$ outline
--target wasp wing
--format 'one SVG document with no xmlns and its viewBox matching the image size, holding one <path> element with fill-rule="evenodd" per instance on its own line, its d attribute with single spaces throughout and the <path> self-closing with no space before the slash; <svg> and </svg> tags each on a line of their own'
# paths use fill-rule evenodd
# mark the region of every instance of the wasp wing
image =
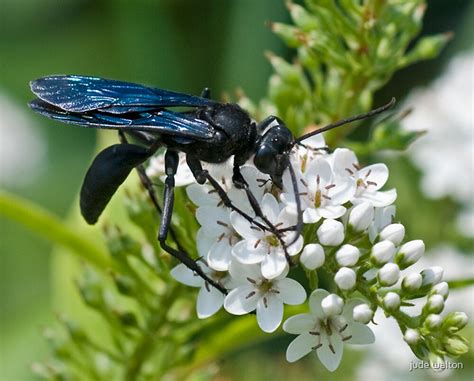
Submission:
<svg viewBox="0 0 474 381">
<path fill-rule="evenodd" d="M 40 99 L 34 99 L 29 105 L 36 112 L 46 117 L 66 123 L 87 127 L 122 130 L 134 130 L 151 132 L 160 134 L 206 141 L 213 138 L 215 130 L 208 122 L 194 117 L 190 114 L 168 111 L 170 110 L 159 110 L 152 112 L 138 112 L 126 114 L 112 114 L 102 111 L 92 111 L 84 113 L 69 112 L 45 102 Z"/>
<path fill-rule="evenodd" d="M 46 76 L 30 82 L 30 86 L 32 91 L 37 97 L 50 104 L 70 112 L 84 112 L 96 110 L 105 110 L 110 113 L 116 114 L 145 111 L 163 107 L 185 106 L 190 107 L 202 107 L 216 104 L 214 100 L 160 89 L 152 88 L 137 84 L 94 77 L 71 75 Z"/>
</svg>

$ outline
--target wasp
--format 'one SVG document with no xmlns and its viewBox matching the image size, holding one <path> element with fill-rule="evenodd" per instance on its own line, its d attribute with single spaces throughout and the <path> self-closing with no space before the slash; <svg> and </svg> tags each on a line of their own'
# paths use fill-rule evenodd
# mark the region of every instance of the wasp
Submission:
<svg viewBox="0 0 474 381">
<path fill-rule="evenodd" d="M 138 168 L 160 148 L 165 147 L 165 182 L 162 208 L 154 202 L 162 216 L 158 236 L 161 247 L 223 293 L 228 291 L 207 276 L 193 259 L 178 246 L 177 250 L 167 243 L 173 209 L 175 178 L 179 161 L 179 152 L 185 153 L 187 163 L 197 182 L 203 185 L 207 180 L 219 195 L 224 205 L 237 212 L 261 229 L 270 230 L 281 240 L 282 231 L 273 226 L 263 214 L 257 201 L 241 173 L 240 167 L 251 159 L 259 171 L 268 175 L 276 188 L 282 188 L 282 176 L 287 169 L 290 173 L 299 218 L 296 226 L 289 228 L 295 231 L 295 241 L 302 229 L 302 215 L 297 182 L 295 172 L 290 163 L 290 155 L 294 145 L 304 145 L 304 140 L 310 137 L 354 121 L 368 118 L 383 112 L 394 104 L 395 98 L 383 106 L 366 113 L 341 120 L 296 138 L 282 120 L 275 116 L 270 116 L 259 123 L 254 122 L 246 111 L 235 103 L 223 103 L 210 99 L 210 90 L 204 89 L 200 97 L 131 83 L 88 76 L 70 75 L 45 76 L 31 82 L 30 87 L 36 98 L 28 104 L 36 112 L 51 119 L 84 127 L 118 130 L 122 138 L 122 143 L 107 147 L 96 156 L 86 174 L 80 193 L 80 210 L 87 223 L 94 225 L 116 191 L 134 168 Z M 245 191 L 251 206 L 259 220 L 250 216 L 233 204 L 220 184 L 203 168 L 202 163 L 223 163 L 233 156 L 233 169 L 232 180 L 235 186 Z M 142 170 L 138 173 L 151 194 L 149 181 Z M 124 133 L 129 135 L 143 144 L 129 144 Z M 172 111 L 177 107 L 187 107 L 188 111 Z"/>
</svg>

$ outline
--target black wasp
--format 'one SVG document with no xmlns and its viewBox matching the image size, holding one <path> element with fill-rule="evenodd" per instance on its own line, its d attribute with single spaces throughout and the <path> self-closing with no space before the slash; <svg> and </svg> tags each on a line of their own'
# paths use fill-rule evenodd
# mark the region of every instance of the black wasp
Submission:
<svg viewBox="0 0 474 381">
<path fill-rule="evenodd" d="M 274 185 L 281 188 L 283 172 L 288 169 L 292 179 L 294 195 L 299 194 L 295 173 L 290 163 L 290 152 L 296 144 L 303 145 L 303 141 L 312 136 L 353 121 L 367 118 L 380 113 L 392 106 L 394 99 L 386 105 L 366 113 L 342 120 L 295 139 L 282 120 L 275 116 L 270 116 L 258 124 L 252 121 L 247 113 L 236 104 L 218 102 L 210 99 L 210 92 L 205 88 L 200 97 L 124 82 L 93 77 L 70 75 L 60 75 L 41 78 L 31 82 L 31 90 L 38 97 L 29 104 L 33 110 L 49 118 L 85 127 L 112 129 L 118 129 L 122 142 L 105 149 L 96 156 L 85 177 L 80 194 L 81 214 L 90 225 L 95 223 L 113 195 L 134 168 L 139 169 L 139 175 L 162 216 L 158 236 L 161 247 L 225 294 L 225 288 L 208 277 L 194 260 L 187 255 L 177 242 L 178 249 L 169 246 L 166 241 L 169 230 L 174 237 L 170 225 L 174 200 L 174 178 L 179 163 L 178 152 L 185 152 L 187 163 L 198 183 L 203 185 L 207 180 L 213 186 L 225 205 L 239 213 L 260 228 L 274 233 L 285 247 L 282 237 L 283 231 L 273 226 L 263 214 L 240 171 L 240 167 L 253 156 L 253 162 L 259 171 L 270 176 Z M 235 186 L 244 190 L 255 213 L 263 223 L 256 220 L 233 205 L 220 185 L 202 166 L 200 162 L 221 163 L 226 161 L 233 155 L 233 182 Z M 166 147 L 165 160 L 165 181 L 163 210 L 153 196 L 152 186 L 141 165 L 161 147 Z M 302 227 L 300 198 L 295 196 L 298 210 L 298 224 L 290 229 L 296 230 L 295 240 Z M 172 111 L 168 108 L 185 106 L 191 110 L 182 112 Z M 142 144 L 128 144 L 125 133 Z"/>
</svg>

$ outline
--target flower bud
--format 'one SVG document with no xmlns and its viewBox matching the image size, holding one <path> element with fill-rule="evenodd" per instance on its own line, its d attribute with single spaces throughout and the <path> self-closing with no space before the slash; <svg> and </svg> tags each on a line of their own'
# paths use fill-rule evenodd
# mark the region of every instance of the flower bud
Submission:
<svg viewBox="0 0 474 381">
<path fill-rule="evenodd" d="M 321 304 L 324 314 L 328 317 L 331 316 L 340 315 L 342 312 L 344 305 L 343 299 L 337 295 L 335 294 L 331 294 L 326 297 L 322 299 Z"/>
<path fill-rule="evenodd" d="M 388 262 L 392 257 L 396 250 L 394 244 L 390 241 L 387 240 L 376 243 L 372 248 L 370 258 L 374 265 L 381 266 Z"/>
<path fill-rule="evenodd" d="M 450 312 L 444 319 L 443 324 L 443 328 L 452 331 L 458 331 L 465 327 L 467 325 L 468 321 L 468 316 L 463 312 Z M 454 330 L 450 328 L 455 328 Z"/>
<path fill-rule="evenodd" d="M 469 349 L 469 347 L 465 340 L 464 340 L 460 337 L 453 336 L 455 337 L 451 337 L 443 338 L 442 342 L 443 342 L 445 350 L 447 351 L 449 355 L 454 356 L 459 356 L 466 353 Z"/>
<path fill-rule="evenodd" d="M 354 307 L 353 312 L 353 318 L 354 320 L 363 324 L 367 324 L 370 322 L 374 315 L 373 311 L 367 304 L 363 303 L 358 305 Z"/>
<path fill-rule="evenodd" d="M 443 320 L 441 316 L 438 314 L 431 314 L 429 315 L 428 315 L 424 322 L 425 326 L 431 330 L 431 331 L 436 330 L 440 327 Z"/>
<path fill-rule="evenodd" d="M 449 286 L 447 282 L 441 282 L 439 283 L 434 285 L 432 288 L 430 293 L 433 294 L 437 294 L 443 296 L 444 300 L 446 300 L 449 294 Z"/>
<path fill-rule="evenodd" d="M 442 280 L 443 274 L 443 270 L 440 266 L 435 266 L 422 270 L 421 274 L 423 279 L 422 286 L 428 285 L 434 285 L 438 283 Z"/>
<path fill-rule="evenodd" d="M 418 261 L 424 253 L 425 249 L 424 241 L 420 240 L 412 240 L 402 245 L 399 250 L 395 257 L 395 262 L 403 269 L 408 267 L 412 265 Z"/>
<path fill-rule="evenodd" d="M 400 302 L 400 297 L 397 293 L 393 292 L 389 292 L 384 296 L 383 301 L 383 305 L 387 311 L 391 312 L 399 309 L 401 301 Z"/>
<path fill-rule="evenodd" d="M 343 245 L 336 253 L 335 256 L 337 263 L 341 266 L 349 267 L 352 266 L 356 265 L 360 255 L 360 252 L 358 248 L 352 245 L 346 244 L 347 245 Z"/>
<path fill-rule="evenodd" d="M 428 299 L 428 300 L 425 306 L 426 311 L 430 313 L 435 313 L 435 314 L 439 313 L 443 310 L 444 306 L 444 298 L 440 295 L 431 295 Z"/>
<path fill-rule="evenodd" d="M 420 339 L 420 335 L 418 331 L 418 330 L 408 328 L 405 332 L 404 337 L 405 342 L 406 342 L 410 345 L 416 345 Z"/>
<path fill-rule="evenodd" d="M 329 246 L 335 246 L 339 245 L 343 242 L 344 238 L 344 227 L 342 223 L 338 221 L 331 219 L 325 219 L 317 231 L 317 235 L 319 240 L 321 244 Z"/>
<path fill-rule="evenodd" d="M 335 275 L 335 282 L 340 289 L 345 291 L 350 290 L 354 288 L 356 283 L 356 275 L 355 271 L 347 267 L 343 267 L 339 269 Z"/>
<path fill-rule="evenodd" d="M 307 244 L 304 248 L 302 253 L 300 257 L 300 261 L 305 268 L 309 270 L 314 270 L 320 267 L 324 264 L 325 260 L 325 255 L 323 247 L 319 244 Z"/>
<path fill-rule="evenodd" d="M 405 233 L 405 228 L 402 224 L 396 223 L 395 224 L 391 224 L 385 227 L 379 234 L 380 240 L 387 240 L 391 241 L 394 245 L 399 245 L 402 241 L 404 237 Z"/>
<path fill-rule="evenodd" d="M 377 275 L 378 279 L 379 282 L 381 286 L 391 286 L 395 284 L 398 280 L 399 279 L 400 271 L 397 265 L 393 263 L 387 263 L 379 270 Z"/>
<path fill-rule="evenodd" d="M 402 286 L 402 290 L 409 292 L 413 292 L 418 290 L 421 287 L 422 283 L 422 278 L 421 274 L 417 273 L 410 273 L 403 278 L 401 288 Z"/>
<path fill-rule="evenodd" d="M 371 203 L 367 202 L 362 203 L 357 205 L 351 210 L 349 217 L 349 225 L 356 231 L 363 231 L 367 229 L 372 222 L 374 218 L 374 208 Z"/>
</svg>

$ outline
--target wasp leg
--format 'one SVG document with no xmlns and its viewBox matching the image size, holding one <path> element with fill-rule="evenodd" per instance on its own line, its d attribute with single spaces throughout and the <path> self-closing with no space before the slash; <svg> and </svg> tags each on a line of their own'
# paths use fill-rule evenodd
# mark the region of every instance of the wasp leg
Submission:
<svg viewBox="0 0 474 381">
<path fill-rule="evenodd" d="M 258 222 L 252 217 L 233 204 L 226 192 L 221 186 L 218 181 L 211 176 L 208 171 L 203 169 L 200 161 L 188 154 L 186 157 L 187 163 L 195 178 L 197 182 L 201 185 L 208 181 L 217 193 L 225 206 L 238 213 L 248 221 L 263 230 L 268 230 L 266 227 Z"/>
<path fill-rule="evenodd" d="M 284 231 L 277 229 L 277 227 L 271 223 L 268 219 L 264 214 L 257 200 L 251 191 L 249 187 L 240 170 L 240 166 L 234 162 L 233 175 L 232 179 L 234 184 L 237 188 L 242 189 L 246 192 L 247 198 L 251 206 L 257 217 L 261 218 L 267 226 L 269 231 L 275 235 L 278 239 L 284 250 L 285 256 L 287 261 L 290 266 L 294 264 L 293 263 L 288 253 L 287 248 L 296 241 L 294 239 L 288 246 L 283 240 L 282 235 Z"/>
<path fill-rule="evenodd" d="M 140 166 L 135 167 L 141 183 L 147 192 L 150 199 L 157 212 L 161 220 L 162 213 L 162 209 L 157 199 L 153 184 L 151 180 L 146 173 L 146 171 L 143 165 L 138 165 Z M 184 252 L 185 251 L 180 243 L 174 230 L 170 225 L 169 230 L 171 237 L 176 244 L 179 250 Z M 152 143 L 151 147 L 149 148 L 150 152 L 150 157 L 158 148 L 156 140 L 153 142 L 148 141 L 148 143 Z M 127 139 L 123 131 L 119 131 L 119 137 L 121 144 L 128 143 Z M 143 134 L 139 131 L 128 132 L 134 137 L 141 138 Z"/>
<path fill-rule="evenodd" d="M 206 87 L 202 90 L 200 97 L 201 96 L 203 98 L 210 99 L 211 97 L 211 92 L 210 88 Z"/>
<path fill-rule="evenodd" d="M 221 285 L 213 280 L 207 275 L 204 272 L 198 264 L 184 252 L 170 247 L 166 242 L 166 240 L 170 226 L 173 209 L 174 199 L 174 191 L 175 181 L 174 177 L 177 171 L 179 161 L 179 157 L 177 151 L 168 150 L 165 155 L 165 168 L 167 176 L 165 181 L 163 213 L 159 231 L 158 239 L 162 248 L 177 259 L 191 270 L 193 271 L 208 283 L 220 291 L 224 294 L 227 294 L 227 290 Z"/>
</svg>

